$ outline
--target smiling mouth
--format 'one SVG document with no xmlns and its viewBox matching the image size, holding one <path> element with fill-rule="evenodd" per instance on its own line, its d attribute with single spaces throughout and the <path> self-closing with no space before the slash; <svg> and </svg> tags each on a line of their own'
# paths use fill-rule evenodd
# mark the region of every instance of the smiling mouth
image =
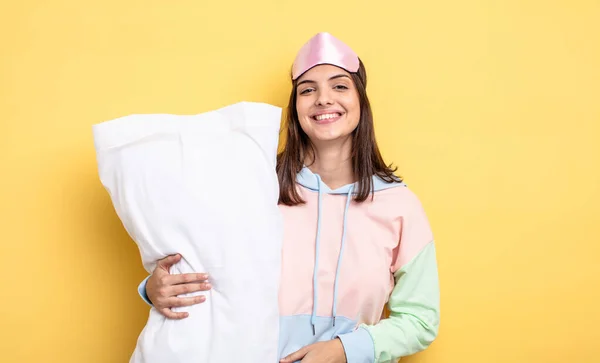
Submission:
<svg viewBox="0 0 600 363">
<path fill-rule="evenodd" d="M 340 113 L 335 112 L 333 113 L 323 114 L 312 116 L 312 119 L 320 123 L 326 123 L 335 121 L 341 117 L 343 115 Z"/>
</svg>

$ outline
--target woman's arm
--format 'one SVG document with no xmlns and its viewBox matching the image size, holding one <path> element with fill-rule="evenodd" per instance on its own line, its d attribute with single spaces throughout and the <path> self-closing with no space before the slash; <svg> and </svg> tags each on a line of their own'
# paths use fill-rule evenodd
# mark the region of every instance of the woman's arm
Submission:
<svg viewBox="0 0 600 363">
<path fill-rule="evenodd" d="M 155 308 L 166 317 L 172 319 L 182 319 L 188 317 L 188 313 L 184 312 L 173 312 L 170 308 L 199 304 L 205 301 L 205 296 L 185 297 L 177 297 L 180 295 L 194 292 L 210 290 L 211 286 L 208 280 L 208 275 L 204 273 L 170 274 L 170 268 L 181 259 L 181 255 L 170 255 L 158 261 L 155 269 L 152 274 L 144 279 L 138 287 L 138 292 L 144 301 Z"/>
<path fill-rule="evenodd" d="M 402 203 L 406 208 L 402 220 L 401 234 L 391 269 L 396 282 L 388 301 L 389 317 L 373 325 L 362 324 L 357 330 L 339 337 L 343 343 L 348 363 L 379 363 L 396 362 L 398 358 L 408 356 L 426 349 L 437 336 L 440 319 L 440 298 L 438 272 L 435 245 L 428 221 L 420 202 L 415 195 L 409 192 L 408 197 Z"/>
<path fill-rule="evenodd" d="M 346 352 L 348 363 L 369 362 L 383 363 L 394 362 L 398 359 L 421 351 L 427 348 L 437 336 L 440 319 L 440 303 L 438 278 L 434 242 L 432 241 L 411 261 L 400 269 L 394 275 L 396 283 L 389 300 L 388 305 L 390 316 L 374 325 L 361 325 L 358 330 L 348 334 L 340 336 Z"/>
<path fill-rule="evenodd" d="M 434 243 L 430 242 L 412 261 L 394 273 L 396 283 L 388 303 L 391 313 L 389 317 L 374 325 L 360 325 L 357 330 L 350 333 L 341 335 L 333 340 L 311 344 L 285 357 L 281 362 L 288 363 L 297 361 L 324 362 L 370 363 L 396 362 L 398 358 L 416 353 L 428 347 L 437 335 L 439 323 L 439 298 L 437 272 Z"/>
</svg>

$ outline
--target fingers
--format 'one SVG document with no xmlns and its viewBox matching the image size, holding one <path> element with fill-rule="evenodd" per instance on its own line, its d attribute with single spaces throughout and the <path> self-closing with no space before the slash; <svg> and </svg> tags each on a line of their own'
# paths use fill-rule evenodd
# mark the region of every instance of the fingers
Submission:
<svg viewBox="0 0 600 363">
<path fill-rule="evenodd" d="M 183 319 L 188 317 L 190 315 L 186 312 L 174 312 L 168 308 L 162 308 L 164 309 L 159 309 L 159 312 L 166 317 L 170 319 L 179 320 Z"/>
<path fill-rule="evenodd" d="M 166 307 L 166 301 L 170 298 L 174 296 L 195 292 L 203 291 L 207 291 L 212 288 L 211 284 L 207 281 L 209 275 L 202 273 L 192 273 L 176 275 L 171 275 L 162 270 L 158 270 L 153 274 L 146 287 L 146 291 L 150 299 L 157 308 L 162 308 Z"/>
<path fill-rule="evenodd" d="M 188 317 L 185 314 L 172 312 L 170 309 L 176 307 L 190 306 L 202 303 L 206 301 L 206 296 L 182 297 L 177 296 L 191 293 L 210 290 L 212 287 L 210 283 L 206 281 L 207 275 L 203 274 L 191 273 L 183 275 L 170 275 L 166 274 L 158 279 L 158 286 L 155 290 L 151 288 L 152 296 L 152 301 L 155 307 L 166 317 L 172 319 L 182 319 Z M 187 283 L 173 284 L 181 281 L 196 281 Z M 205 282 L 198 282 L 199 279 Z"/>
<path fill-rule="evenodd" d="M 206 301 L 206 297 L 201 295 L 199 296 L 190 297 L 184 298 L 174 298 L 169 300 L 169 304 L 168 305 L 172 307 L 182 307 L 200 304 Z"/>
<path fill-rule="evenodd" d="M 281 363 L 290 363 L 295 362 L 301 359 L 306 355 L 308 351 L 307 347 L 304 347 L 299 350 L 285 357 L 280 360 Z"/>
<path fill-rule="evenodd" d="M 180 254 L 176 254 L 174 255 L 170 255 L 158 261 L 157 266 L 157 268 L 160 268 L 166 271 L 169 271 L 170 267 L 181 260 L 181 256 Z"/>
<path fill-rule="evenodd" d="M 167 304 L 169 307 L 157 309 L 160 313 L 169 319 L 180 320 L 189 317 L 189 313 L 185 312 L 174 312 L 170 309 L 173 307 L 182 307 L 194 305 L 202 303 L 206 301 L 206 296 L 194 296 L 196 297 L 182 298 L 173 298 L 168 301 Z"/>
<path fill-rule="evenodd" d="M 170 288 L 170 296 L 177 296 L 190 293 L 202 291 L 207 291 L 211 289 L 211 284 L 207 282 L 202 283 L 191 283 L 176 285 Z"/>
<path fill-rule="evenodd" d="M 170 285 L 183 284 L 197 282 L 205 282 L 209 277 L 207 273 L 188 273 L 184 274 L 178 274 L 170 275 L 169 282 Z"/>
<path fill-rule="evenodd" d="M 183 285 L 193 283 L 206 283 L 208 279 L 208 274 L 202 273 L 189 273 L 185 274 L 167 274 L 161 275 L 158 281 L 160 288 L 170 288 L 179 285 Z"/>
<path fill-rule="evenodd" d="M 212 288 L 211 284 L 207 281 L 209 277 L 207 273 L 191 273 L 171 275 L 169 271 L 172 266 L 181 260 L 181 255 L 180 254 L 170 255 L 158 261 L 157 266 L 146 286 L 146 291 L 155 308 L 164 316 L 169 319 L 182 320 L 190 315 L 186 312 L 173 312 L 170 308 L 189 306 L 199 304 L 206 301 L 206 296 L 182 297 L 176 296 L 202 291 L 207 291 Z"/>
<path fill-rule="evenodd" d="M 187 297 L 179 297 L 173 296 L 175 297 L 162 298 L 158 299 L 154 305 L 161 313 L 165 309 L 169 310 L 174 307 L 179 307 L 190 306 L 202 303 L 206 301 L 206 297 L 202 295 Z M 168 317 L 166 314 L 162 314 Z"/>
</svg>

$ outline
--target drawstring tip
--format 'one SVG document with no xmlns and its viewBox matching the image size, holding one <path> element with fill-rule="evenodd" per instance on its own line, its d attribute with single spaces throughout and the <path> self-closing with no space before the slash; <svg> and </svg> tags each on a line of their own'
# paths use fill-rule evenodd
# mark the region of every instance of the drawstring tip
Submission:
<svg viewBox="0 0 600 363">
<path fill-rule="evenodd" d="M 334 315 L 333 320 L 333 325 L 335 328 L 335 324 L 336 318 Z"/>
<path fill-rule="evenodd" d="M 316 335 L 315 326 L 313 323 L 312 326 L 313 336 L 315 336 Z"/>
</svg>

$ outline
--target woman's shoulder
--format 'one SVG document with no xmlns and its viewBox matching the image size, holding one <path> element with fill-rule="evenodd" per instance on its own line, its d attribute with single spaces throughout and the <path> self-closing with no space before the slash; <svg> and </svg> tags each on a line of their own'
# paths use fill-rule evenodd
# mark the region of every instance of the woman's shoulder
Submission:
<svg viewBox="0 0 600 363">
<path fill-rule="evenodd" d="M 423 206 L 420 198 L 416 192 L 404 181 L 387 181 L 374 175 L 374 198 L 373 202 L 385 203 L 389 205 L 395 213 L 400 213 L 402 216 L 408 213 L 421 212 L 423 211 Z"/>
</svg>

